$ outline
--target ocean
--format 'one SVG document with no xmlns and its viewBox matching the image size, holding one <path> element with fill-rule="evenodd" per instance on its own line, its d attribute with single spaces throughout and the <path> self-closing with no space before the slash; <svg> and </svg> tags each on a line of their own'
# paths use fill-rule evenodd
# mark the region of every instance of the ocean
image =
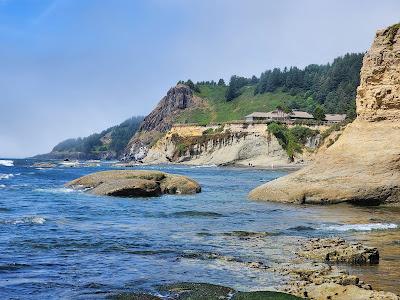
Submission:
<svg viewBox="0 0 400 300">
<path fill-rule="evenodd" d="M 288 171 L 205 166 L 201 167 L 168 165 L 162 166 L 139 166 L 132 169 L 152 169 L 189 176 L 201 184 L 202 192 L 195 195 L 168 195 L 150 198 L 120 198 L 96 196 L 65 188 L 65 183 L 81 176 L 101 170 L 117 169 L 110 163 L 102 163 L 98 166 L 39 168 L 32 167 L 35 160 L 1 159 L 0 164 L 0 299 L 103 299 L 116 293 L 141 291 L 152 292 L 156 285 L 179 282 L 202 282 L 223 285 L 246 291 L 274 289 L 284 280 L 280 275 L 266 270 L 243 267 L 242 261 L 257 261 L 270 265 L 286 262 L 293 258 L 295 249 L 303 240 L 312 237 L 341 236 L 350 241 L 359 241 L 379 248 L 381 255 L 380 265 L 347 268 L 375 288 L 400 293 L 398 282 L 400 275 L 400 208 L 360 207 L 345 205 L 323 206 L 296 205 L 250 201 L 246 196 L 251 189 L 263 183 L 285 175 Z"/>
</svg>

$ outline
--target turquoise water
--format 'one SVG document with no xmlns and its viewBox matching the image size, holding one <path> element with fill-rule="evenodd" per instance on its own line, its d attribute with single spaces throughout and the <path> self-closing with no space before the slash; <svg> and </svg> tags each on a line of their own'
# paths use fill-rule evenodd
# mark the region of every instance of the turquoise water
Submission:
<svg viewBox="0 0 400 300">
<path fill-rule="evenodd" d="M 351 239 L 361 238 L 372 243 L 377 242 L 376 236 L 381 239 L 383 233 L 388 239 L 387 244 L 399 242 L 399 214 L 389 210 L 369 208 L 300 206 L 248 201 L 247 192 L 264 182 L 283 176 L 287 172 L 276 170 L 272 171 L 234 168 L 157 166 L 145 168 L 190 176 L 201 184 L 203 193 L 188 196 L 168 195 L 157 198 L 118 198 L 94 196 L 64 188 L 63 184 L 80 176 L 100 170 L 112 169 L 111 164 L 103 164 L 99 167 L 91 167 L 40 169 L 32 167 L 33 160 L 16 160 L 5 164 L 3 159 L 0 163 L 0 299 L 18 298 L 25 299 L 99 299 L 119 292 L 140 291 L 151 291 L 159 284 L 188 281 L 220 284 L 243 290 L 269 289 L 278 286 L 282 280 L 279 275 L 263 270 L 248 268 L 242 263 L 248 261 L 260 261 L 267 265 L 284 262 L 293 257 L 293 246 L 306 237 L 338 235 Z M 354 272 L 361 272 L 382 288 L 396 290 L 395 283 L 399 274 L 399 254 L 392 247 L 391 257 L 373 271 L 355 268 Z M 253 236 L 244 236 L 236 231 L 255 232 L 260 234 Z"/>
</svg>

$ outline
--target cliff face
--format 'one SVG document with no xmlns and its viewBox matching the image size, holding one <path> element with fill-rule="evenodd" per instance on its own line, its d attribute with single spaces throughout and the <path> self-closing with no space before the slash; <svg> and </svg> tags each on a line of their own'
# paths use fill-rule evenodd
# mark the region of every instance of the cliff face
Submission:
<svg viewBox="0 0 400 300">
<path fill-rule="evenodd" d="M 397 121 L 400 119 L 400 32 L 400 23 L 386 29 L 378 31 L 374 41 L 370 49 L 363 59 L 363 66 L 361 70 L 361 78 L 360 85 L 357 90 L 357 112 L 359 120 L 374 121 L 390 120 Z"/>
<path fill-rule="evenodd" d="M 123 157 L 126 160 L 141 160 L 146 157 L 149 147 L 157 141 L 163 134 L 169 130 L 176 119 L 182 112 L 191 109 L 205 105 L 204 101 L 200 98 L 195 96 L 192 91 L 188 86 L 179 83 L 178 85 L 170 89 L 165 97 L 163 97 L 156 107 L 143 121 L 137 133 L 132 138 L 125 149 Z"/>
<path fill-rule="evenodd" d="M 391 204 L 400 202 L 400 136 L 400 99 L 400 34 L 399 25 L 395 25 L 377 33 L 371 48 L 365 56 L 361 73 L 361 82 L 357 92 L 357 117 L 355 121 L 346 127 L 338 141 L 317 157 L 313 163 L 301 170 L 263 185 L 253 190 L 250 194 L 250 199 L 300 203 L 332 203 L 347 202 L 364 205 Z"/>
<path fill-rule="evenodd" d="M 207 165 L 211 164 L 222 165 L 230 164 L 249 165 L 260 165 L 268 167 L 276 167 L 287 165 L 289 161 L 286 152 L 282 148 L 275 136 L 267 132 L 265 124 L 226 124 L 220 126 L 216 125 L 207 127 L 190 125 L 186 126 L 175 126 L 149 150 L 143 162 L 150 163 L 166 163 L 170 162 L 197 165 Z"/>
</svg>

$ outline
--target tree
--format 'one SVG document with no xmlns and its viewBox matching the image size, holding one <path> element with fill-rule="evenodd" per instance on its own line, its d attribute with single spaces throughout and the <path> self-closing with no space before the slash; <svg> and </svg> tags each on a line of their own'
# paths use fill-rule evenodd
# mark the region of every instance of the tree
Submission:
<svg viewBox="0 0 400 300">
<path fill-rule="evenodd" d="M 220 78 L 222 79 L 219 79 L 218 84 L 218 86 L 226 86 L 224 79 Z"/>
<path fill-rule="evenodd" d="M 313 115 L 316 120 L 320 121 L 325 120 L 325 112 L 323 108 L 321 108 L 323 107 L 319 105 L 318 104 L 314 110 Z"/>
<path fill-rule="evenodd" d="M 200 92 L 200 90 L 197 84 L 195 85 L 192 80 L 188 79 L 185 83 L 192 91 L 196 92 Z"/>
<path fill-rule="evenodd" d="M 247 78 L 234 75 L 234 76 L 231 77 L 228 89 L 227 88 L 226 94 L 225 96 L 227 101 L 230 101 L 237 97 L 241 94 L 240 89 L 246 85 L 250 83 L 250 79 L 247 79 Z"/>
</svg>

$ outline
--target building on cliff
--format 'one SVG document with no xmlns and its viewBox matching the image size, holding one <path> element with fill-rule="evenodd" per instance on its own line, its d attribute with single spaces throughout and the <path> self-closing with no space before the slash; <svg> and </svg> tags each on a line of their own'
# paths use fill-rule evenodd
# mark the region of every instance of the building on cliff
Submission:
<svg viewBox="0 0 400 300">
<path fill-rule="evenodd" d="M 250 123 L 255 123 L 257 122 L 261 123 L 265 122 L 265 123 L 277 121 L 282 123 L 291 124 L 298 122 L 306 121 L 307 122 L 312 121 L 310 122 L 316 121 L 313 115 L 307 112 L 299 110 L 294 110 L 289 113 L 285 113 L 283 110 L 278 109 L 268 112 L 254 112 L 246 116 L 245 117 L 245 122 Z M 325 114 L 325 120 L 321 123 L 331 124 L 340 123 L 346 119 L 346 114 Z"/>
</svg>

